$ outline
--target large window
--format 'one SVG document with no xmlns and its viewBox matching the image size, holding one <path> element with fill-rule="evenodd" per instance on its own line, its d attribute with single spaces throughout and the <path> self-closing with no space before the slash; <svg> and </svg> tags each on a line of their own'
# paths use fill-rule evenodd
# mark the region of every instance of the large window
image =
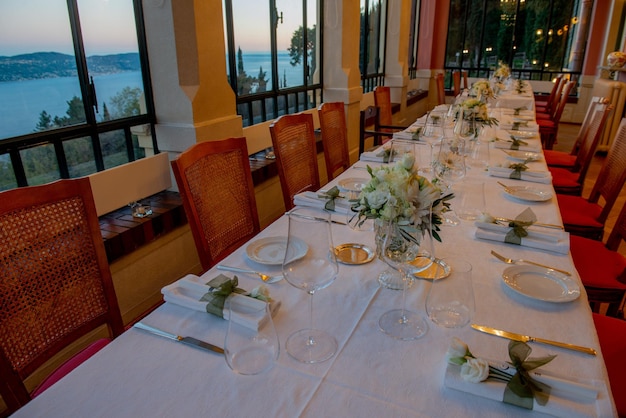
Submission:
<svg viewBox="0 0 626 418">
<path fill-rule="evenodd" d="M 384 81 L 387 10 L 387 2 L 384 0 L 360 0 L 361 25 L 360 26 L 360 68 L 363 91 L 368 92 L 372 91 L 377 85 L 382 85 Z"/>
<path fill-rule="evenodd" d="M 323 2 L 315 0 L 224 0 L 224 11 L 227 58 L 227 74 L 231 85 L 237 96 L 237 113 L 242 116 L 244 127 L 275 118 L 284 114 L 294 113 L 316 107 L 321 101 L 321 38 L 321 6 Z"/>
<path fill-rule="evenodd" d="M 579 0 L 451 0 L 449 17 L 445 69 L 468 69 L 470 77 L 488 77 L 500 60 L 512 67 L 514 77 L 537 80 L 551 80 L 556 73 L 567 73 L 575 77 L 581 72 L 592 2 Z"/>
<path fill-rule="evenodd" d="M 141 158 L 146 153 L 138 144 L 134 129 L 151 132 L 146 127 L 154 124 L 148 70 L 140 0 L 3 0 L 0 4 L 0 172 L 0 191 L 20 186 L 41 184 L 62 178 L 83 176 Z M 157 153 L 155 137 L 151 143 Z"/>
</svg>

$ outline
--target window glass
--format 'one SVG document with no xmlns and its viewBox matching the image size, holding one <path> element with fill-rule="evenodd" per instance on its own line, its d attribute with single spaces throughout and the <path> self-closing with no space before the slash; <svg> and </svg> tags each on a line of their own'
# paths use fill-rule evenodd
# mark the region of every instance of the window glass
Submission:
<svg viewBox="0 0 626 418">
<path fill-rule="evenodd" d="M 272 88 L 271 44 L 270 33 L 270 23 L 268 3 L 256 0 L 232 0 L 234 39 L 236 51 L 237 62 L 236 66 L 238 95 L 244 95 L 262 92 Z"/>
<path fill-rule="evenodd" d="M 66 159 L 70 176 L 70 178 L 74 178 L 88 175 L 97 172 L 97 168 L 95 162 L 92 142 L 90 137 L 81 138 L 65 141 L 63 143 Z"/>
<path fill-rule="evenodd" d="M 111 168 L 129 162 L 128 153 L 126 145 L 125 134 L 123 130 L 118 130 L 116 131 L 107 132 L 100 135 L 100 140 L 102 152 L 104 160 L 105 168 Z"/>
<path fill-rule="evenodd" d="M 371 91 L 378 83 L 378 79 L 382 79 L 384 75 L 385 46 L 386 40 L 386 2 L 379 0 L 361 0 L 360 4 L 361 8 L 360 51 L 360 68 L 364 91 Z"/>
<path fill-rule="evenodd" d="M 90 78 L 95 87 L 97 103 L 97 121 L 109 120 L 139 115 L 146 112 L 143 90 L 142 77 L 135 26 L 133 3 L 127 0 L 110 0 L 106 1 L 78 0 L 79 11 L 88 71 Z"/>
<path fill-rule="evenodd" d="M 13 166 L 9 154 L 2 154 L 0 157 L 0 190 L 6 190 L 11 189 L 17 187 L 17 181 L 13 170 Z"/>
<path fill-rule="evenodd" d="M 80 84 L 76 72 L 76 62 L 66 0 L 1 0 L 0 5 L 0 61 L 2 65 L 0 73 L 0 139 L 23 135 L 38 131 L 44 131 L 61 126 L 85 122 L 84 111 L 73 112 L 69 102 L 72 98 L 81 96 Z"/>
<path fill-rule="evenodd" d="M 20 152 L 21 157 L 27 179 L 29 185 L 38 185 L 43 184 L 60 179 L 60 175 L 59 166 L 56 157 L 53 144 L 48 144 L 22 150 Z"/>
</svg>

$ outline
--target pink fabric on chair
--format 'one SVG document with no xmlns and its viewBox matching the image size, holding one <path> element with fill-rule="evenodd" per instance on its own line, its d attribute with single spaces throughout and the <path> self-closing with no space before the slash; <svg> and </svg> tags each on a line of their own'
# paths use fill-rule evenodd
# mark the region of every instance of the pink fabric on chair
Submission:
<svg viewBox="0 0 626 418">
<path fill-rule="evenodd" d="M 73 370 L 107 345 L 112 340 L 108 338 L 103 338 L 92 343 L 72 357 L 66 361 L 61 365 L 45 379 L 42 382 L 32 393 L 31 396 L 33 398 L 39 395 Z"/>
<path fill-rule="evenodd" d="M 607 370 L 613 396 L 619 416 L 626 417 L 626 321 L 594 313 L 593 318 Z"/>
</svg>

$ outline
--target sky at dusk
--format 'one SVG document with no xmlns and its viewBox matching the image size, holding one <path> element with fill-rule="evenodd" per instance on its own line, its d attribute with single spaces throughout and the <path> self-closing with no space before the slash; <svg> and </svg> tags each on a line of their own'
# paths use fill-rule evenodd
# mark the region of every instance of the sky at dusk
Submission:
<svg viewBox="0 0 626 418">
<path fill-rule="evenodd" d="M 0 0 L 0 56 L 12 56 L 26 53 L 54 51 L 74 55 L 73 46 L 69 25 L 66 0 Z M 78 0 L 79 12 L 87 56 L 132 52 L 137 52 L 137 45 L 132 4 L 132 0 Z M 268 2 L 263 0 L 233 0 L 235 22 L 236 44 L 246 52 L 270 51 L 269 28 L 269 11 Z M 277 0 L 277 10 L 283 13 L 283 23 L 277 26 L 278 50 L 286 50 L 289 45 L 292 34 L 299 27 L 302 20 L 301 2 L 290 0 Z M 311 1 L 312 5 L 308 13 L 308 21 L 315 21 L 315 2 Z"/>
</svg>

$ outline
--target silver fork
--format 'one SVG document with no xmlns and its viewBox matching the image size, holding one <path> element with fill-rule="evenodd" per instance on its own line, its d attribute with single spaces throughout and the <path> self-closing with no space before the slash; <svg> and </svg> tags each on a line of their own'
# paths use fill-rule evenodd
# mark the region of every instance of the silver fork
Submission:
<svg viewBox="0 0 626 418">
<path fill-rule="evenodd" d="M 508 264 L 513 264 L 524 263 L 533 265 L 553 270 L 559 272 L 568 276 L 572 276 L 570 272 L 553 267 L 541 264 L 536 262 L 523 259 L 514 259 L 503 256 L 492 250 L 491 254 L 500 260 Z"/>
<path fill-rule="evenodd" d="M 262 281 L 269 283 L 273 283 L 283 279 L 283 275 L 270 276 L 253 270 L 245 269 L 223 265 L 219 264 L 221 265 L 217 265 L 217 269 L 226 271 L 237 272 L 247 274 L 256 275 L 260 277 Z"/>
</svg>

